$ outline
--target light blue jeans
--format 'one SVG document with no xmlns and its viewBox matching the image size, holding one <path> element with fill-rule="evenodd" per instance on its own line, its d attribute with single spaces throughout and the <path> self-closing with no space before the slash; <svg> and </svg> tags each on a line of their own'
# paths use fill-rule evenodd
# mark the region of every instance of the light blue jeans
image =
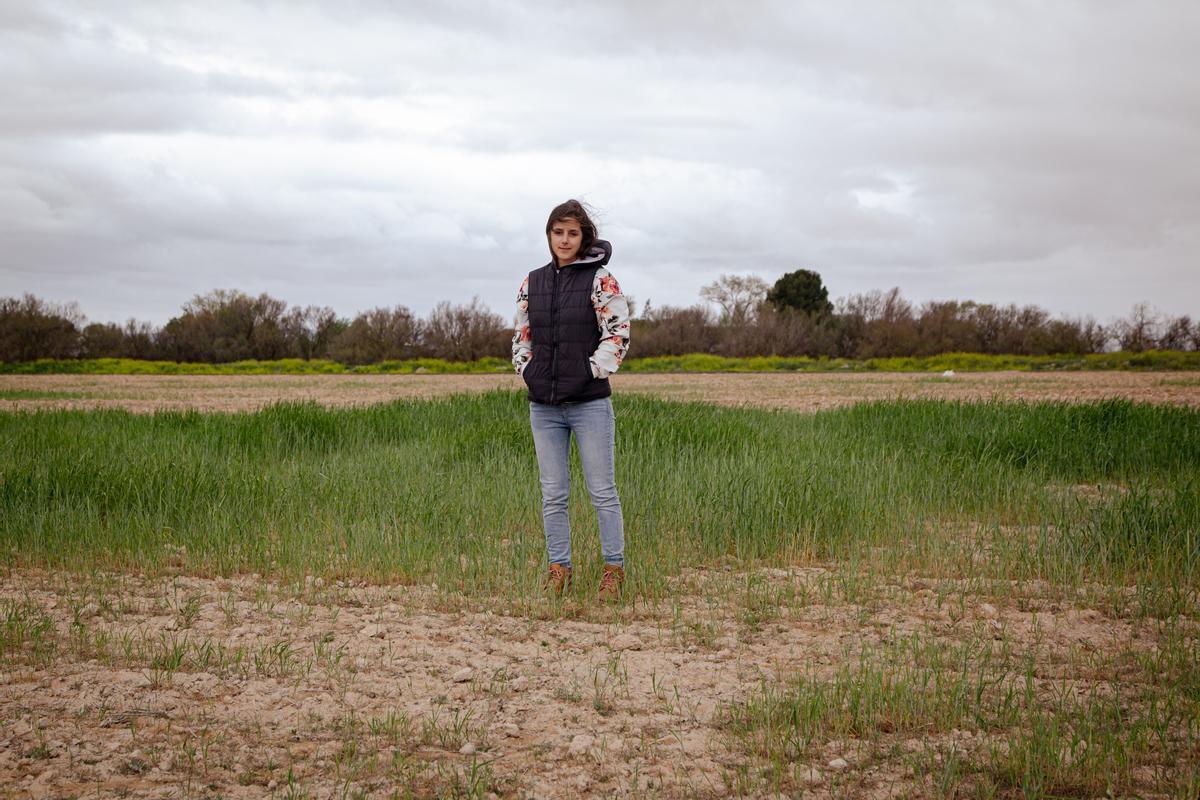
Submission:
<svg viewBox="0 0 1200 800">
<path fill-rule="evenodd" d="M 624 540 L 622 511 L 615 483 L 614 466 L 615 420 L 611 398 L 554 405 L 530 402 L 531 425 L 540 472 L 543 518 L 549 563 L 572 567 L 568 509 L 570 436 L 574 434 L 581 461 L 586 485 L 598 517 L 601 548 L 605 563 L 623 565 Z"/>
</svg>

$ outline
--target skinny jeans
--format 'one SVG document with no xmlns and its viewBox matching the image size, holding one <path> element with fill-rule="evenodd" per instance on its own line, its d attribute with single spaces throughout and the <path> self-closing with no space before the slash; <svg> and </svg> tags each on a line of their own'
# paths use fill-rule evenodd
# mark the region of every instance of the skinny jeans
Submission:
<svg viewBox="0 0 1200 800">
<path fill-rule="evenodd" d="M 623 565 L 624 546 L 623 517 L 614 476 L 615 417 L 610 396 L 590 401 L 568 402 L 556 405 L 530 402 L 531 427 L 539 466 L 544 527 L 549 563 L 572 567 L 568 510 L 570 437 L 575 436 L 587 489 L 598 517 L 601 548 L 605 563 Z"/>
</svg>

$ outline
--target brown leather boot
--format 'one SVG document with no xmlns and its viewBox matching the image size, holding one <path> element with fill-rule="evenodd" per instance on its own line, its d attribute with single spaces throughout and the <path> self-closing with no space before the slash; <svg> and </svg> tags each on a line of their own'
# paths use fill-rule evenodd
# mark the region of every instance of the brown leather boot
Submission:
<svg viewBox="0 0 1200 800">
<path fill-rule="evenodd" d="M 621 565 L 605 564 L 603 574 L 599 585 L 598 600 L 603 603 L 618 601 L 621 594 L 624 578 L 624 570 Z"/>
<path fill-rule="evenodd" d="M 572 570 L 564 565 L 558 564 L 550 564 L 548 574 L 543 587 L 544 591 L 555 596 L 561 596 L 570 589 L 572 574 Z"/>
</svg>

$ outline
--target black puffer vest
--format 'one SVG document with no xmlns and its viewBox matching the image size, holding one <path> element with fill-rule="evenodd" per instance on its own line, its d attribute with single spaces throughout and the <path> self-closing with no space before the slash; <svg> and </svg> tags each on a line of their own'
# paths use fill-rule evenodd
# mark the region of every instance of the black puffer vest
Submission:
<svg viewBox="0 0 1200 800">
<path fill-rule="evenodd" d="M 593 377 L 589 360 L 599 345 L 600 331 L 591 297 L 595 274 L 598 268 L 607 264 L 611 255 L 611 245 L 605 240 L 595 240 L 587 255 L 559 269 L 553 262 L 530 273 L 528 285 L 528 312 L 532 343 L 532 357 L 521 374 L 529 388 L 528 399 L 534 402 L 552 404 L 600 399 L 611 395 L 610 381 Z"/>
</svg>

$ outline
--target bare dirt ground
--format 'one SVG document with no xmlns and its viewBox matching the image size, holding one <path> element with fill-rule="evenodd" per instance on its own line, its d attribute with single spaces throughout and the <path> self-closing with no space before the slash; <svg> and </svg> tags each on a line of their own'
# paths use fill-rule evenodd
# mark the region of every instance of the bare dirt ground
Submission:
<svg viewBox="0 0 1200 800">
<path fill-rule="evenodd" d="M 465 601 L 427 586 L 324 586 L 317 579 L 282 587 L 253 575 L 229 579 L 11 573 L 0 580 L 0 602 L 10 620 L 18 609 L 42 626 L 0 668 L 0 797 L 405 797 L 646 797 L 781 796 L 745 780 L 745 756 L 732 747 L 720 720 L 724 706 L 792 674 L 829 675 L 876 647 L 915 635 L 944 642 L 993 639 L 1020 652 L 1038 647 L 1041 682 L 1085 685 L 1088 669 L 1072 674 L 1070 665 L 1099 653 L 1146 654 L 1157 646 L 1152 627 L 1032 597 L 944 602 L 941 587 L 909 577 L 872 599 L 848 598 L 831 589 L 837 578 L 823 567 L 794 568 L 755 572 L 765 590 L 794 600 L 759 617 L 735 601 L 714 605 L 712 598 L 733 598 L 748 576 L 719 569 L 697 570 L 674 581 L 677 597 L 669 607 L 651 608 L 636 601 L 615 609 L 598 609 L 585 602 L 540 600 L 520 613 Z M 950 732 L 824 742 L 797 763 L 803 796 L 888 798 L 931 795 L 906 760 L 952 739 L 961 757 L 987 751 L 988 737 L 957 729 Z"/>
<path fill-rule="evenodd" d="M 961 373 L 951 378 L 921 373 L 773 374 L 618 374 L 612 378 L 614 392 L 643 393 L 677 400 L 710 402 L 719 404 L 815 411 L 867 400 L 909 398 L 1061 400 L 1074 401 L 1119 398 L 1200 407 L 1200 377 L 1190 373 L 1079 372 L 1057 373 L 996 372 L 992 373 Z M 279 401 L 313 401 L 332 406 L 364 405 L 402 398 L 427 398 L 456 393 L 523 388 L 523 382 L 514 375 L 336 375 L 296 376 L 82 376 L 64 375 L 24 376 L 0 376 L 0 411 L 45 408 L 92 408 L 119 407 L 142 413 L 161 409 L 235 412 L 255 409 Z"/>
</svg>

